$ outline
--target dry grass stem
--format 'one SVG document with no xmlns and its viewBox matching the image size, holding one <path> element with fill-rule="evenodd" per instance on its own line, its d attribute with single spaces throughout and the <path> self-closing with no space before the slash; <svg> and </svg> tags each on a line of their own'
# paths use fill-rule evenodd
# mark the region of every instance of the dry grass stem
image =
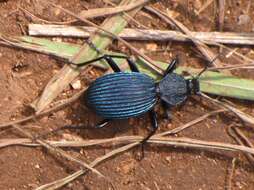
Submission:
<svg viewBox="0 0 254 190">
<path fill-rule="evenodd" d="M 229 65 L 222 67 L 210 68 L 206 69 L 212 71 L 221 70 L 228 70 L 243 69 L 254 69 L 254 63 L 249 63 L 251 64 L 241 64 L 233 65 Z"/>
<path fill-rule="evenodd" d="M 239 144 L 244 146 L 247 145 L 249 147 L 254 148 L 253 144 L 249 141 L 249 140 L 241 131 L 241 130 L 236 127 L 231 126 L 228 128 L 228 132 L 231 137 Z M 250 154 L 245 154 L 246 157 L 251 164 L 254 165 L 254 156 Z"/>
<path fill-rule="evenodd" d="M 233 179 L 236 166 L 236 160 L 238 159 L 234 158 L 233 158 L 231 163 L 231 167 L 228 172 L 229 173 L 227 181 L 227 185 L 225 189 L 228 190 L 232 190 L 232 186 L 233 188 L 232 183 Z"/>
<path fill-rule="evenodd" d="M 216 99 L 214 99 L 208 96 L 203 93 L 201 93 L 202 97 L 206 98 L 207 99 L 213 103 L 221 107 L 225 108 L 229 110 L 233 113 L 238 117 L 244 121 L 249 124 L 253 127 L 254 123 L 254 118 L 252 116 L 245 113 L 234 107 L 227 104 Z"/>
<path fill-rule="evenodd" d="M 126 12 L 123 12 L 123 17 L 130 21 L 130 23 L 134 23 L 137 27 L 140 27 L 144 29 L 150 29 L 144 25 L 130 15 Z M 114 3 L 110 1 L 104 0 L 103 0 L 105 3 L 110 5 L 114 7 L 118 6 Z"/>
<path fill-rule="evenodd" d="M 233 151 L 237 151 L 254 155 L 254 148 L 246 147 L 247 146 L 229 144 L 225 143 L 206 141 L 182 137 L 163 137 L 159 134 L 152 137 L 148 140 L 148 143 L 156 144 L 161 145 L 166 145 L 178 147 L 189 148 L 195 148 L 207 150 L 214 150 Z M 120 137 L 105 139 L 84 140 L 80 141 L 46 141 L 51 145 L 57 147 L 84 147 L 101 145 L 107 143 L 112 143 L 115 145 L 114 146 L 118 144 L 124 144 L 134 142 L 138 143 L 144 138 L 141 136 L 122 136 L 124 137 Z M 31 139 L 29 143 L 28 139 L 22 139 L 6 140 L 4 139 L 5 142 L 1 142 L 1 147 L 8 145 L 8 146 L 12 145 L 35 146 L 43 146 L 41 145 L 36 143 L 32 143 Z"/>
<path fill-rule="evenodd" d="M 218 1 L 219 5 L 219 13 L 218 17 L 219 31 L 223 31 L 224 26 L 225 12 L 225 0 L 220 0 Z"/>
<path fill-rule="evenodd" d="M 160 134 L 154 136 L 164 136 L 178 133 L 185 129 L 186 129 L 198 123 L 199 123 L 204 120 L 211 116 L 227 111 L 225 109 L 221 109 L 219 110 L 213 111 L 202 116 L 183 125 L 168 131 L 164 132 Z"/>
<path fill-rule="evenodd" d="M 206 0 L 206 1 L 202 7 L 197 11 L 195 11 L 195 13 L 197 16 L 207 8 L 208 8 L 208 6 L 215 0 Z"/>
<path fill-rule="evenodd" d="M 182 32 L 170 30 L 163 30 L 143 29 L 139 29 L 125 28 L 118 36 L 126 40 L 149 41 L 173 41 L 188 42 L 192 41 L 187 37 L 189 36 L 183 34 Z M 29 35 L 36 36 L 53 36 L 72 37 L 76 37 L 89 38 L 91 33 L 95 32 L 97 28 L 93 27 L 77 26 L 59 25 L 47 24 L 49 25 L 41 24 L 30 24 L 28 29 Z M 227 44 L 248 45 L 254 45 L 254 37 L 253 33 L 245 33 L 223 32 L 190 32 L 193 37 L 194 38 L 207 44 L 212 43 L 210 44 L 219 43 Z"/>
<path fill-rule="evenodd" d="M 91 9 L 83 11 L 81 11 L 78 15 L 83 18 L 87 19 L 90 18 L 103 17 L 120 13 L 127 12 L 145 4 L 149 2 L 149 0 L 138 0 L 140 1 L 133 2 L 127 5 L 111 7 L 109 8 L 103 8 Z"/>
</svg>

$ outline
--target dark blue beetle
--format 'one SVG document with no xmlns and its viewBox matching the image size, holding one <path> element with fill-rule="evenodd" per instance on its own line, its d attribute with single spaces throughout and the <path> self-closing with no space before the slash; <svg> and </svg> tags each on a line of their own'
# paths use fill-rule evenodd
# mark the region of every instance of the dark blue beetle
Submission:
<svg viewBox="0 0 254 190">
<path fill-rule="evenodd" d="M 145 74 L 140 73 L 134 62 L 132 62 L 129 58 L 121 56 L 104 55 L 97 58 L 81 64 L 82 65 L 97 61 L 105 58 L 106 61 L 115 72 L 115 73 L 105 75 L 95 80 L 89 87 L 86 92 L 85 97 L 86 103 L 88 107 L 95 111 L 94 112 L 105 119 L 96 126 L 99 127 L 104 127 L 110 120 L 119 119 L 125 119 L 138 116 L 149 112 L 152 123 L 152 130 L 149 134 L 143 141 L 144 142 L 148 140 L 156 131 L 158 127 L 156 114 L 153 108 L 160 99 L 164 109 L 168 112 L 170 107 L 179 105 L 185 101 L 190 94 L 198 94 L 200 91 L 198 78 L 185 79 L 180 75 L 173 73 L 174 70 L 178 62 L 177 58 L 171 62 L 165 72 L 162 80 L 157 84 L 152 78 Z M 126 58 L 132 72 L 122 72 L 112 58 Z"/>
</svg>

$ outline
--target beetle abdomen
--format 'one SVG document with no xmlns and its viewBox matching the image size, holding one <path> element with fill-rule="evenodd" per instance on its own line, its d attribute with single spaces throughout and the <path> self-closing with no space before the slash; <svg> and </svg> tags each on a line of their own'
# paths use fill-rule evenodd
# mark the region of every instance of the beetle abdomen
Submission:
<svg viewBox="0 0 254 190">
<path fill-rule="evenodd" d="M 88 106 L 94 110 L 97 114 L 105 118 L 110 119 L 121 119 L 128 118 L 140 115 L 146 112 L 152 108 L 156 102 L 156 93 L 154 80 L 148 76 L 144 74 L 135 72 L 130 73 L 122 72 L 118 72 L 103 76 L 95 80 L 90 86 L 87 91 L 87 100 Z"/>
</svg>

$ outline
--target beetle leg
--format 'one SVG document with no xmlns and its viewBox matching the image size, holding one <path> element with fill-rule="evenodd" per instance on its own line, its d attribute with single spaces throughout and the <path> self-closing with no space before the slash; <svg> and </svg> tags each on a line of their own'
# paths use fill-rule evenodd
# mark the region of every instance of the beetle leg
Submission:
<svg viewBox="0 0 254 190">
<path fill-rule="evenodd" d="M 149 140 L 150 137 L 155 134 L 158 128 L 157 115 L 155 111 L 153 110 L 152 109 L 149 113 L 152 125 L 152 130 L 149 134 L 142 142 L 144 143 L 148 140 Z"/>
<path fill-rule="evenodd" d="M 151 110 L 149 113 L 152 125 L 152 130 L 147 137 L 143 139 L 141 143 L 143 144 L 148 140 L 149 140 L 150 137 L 155 134 L 158 128 L 157 116 L 154 110 Z"/>
<path fill-rule="evenodd" d="M 140 72 L 137 66 L 136 65 L 131 59 L 127 58 L 126 59 L 130 68 L 132 72 Z"/>
<path fill-rule="evenodd" d="M 102 128 L 106 126 L 111 120 L 109 119 L 105 119 L 103 120 L 96 125 L 95 128 Z"/>
<path fill-rule="evenodd" d="M 76 65 L 74 66 L 81 67 L 90 63 L 92 63 L 98 61 L 105 58 L 103 57 L 105 56 L 101 56 L 94 59 L 90 60 L 89 60 L 85 62 L 79 63 L 75 63 L 69 62 L 69 64 Z"/>
<path fill-rule="evenodd" d="M 162 100 L 161 103 L 162 107 L 164 110 L 164 115 L 165 113 L 164 118 L 167 119 L 171 120 L 172 119 L 172 115 L 170 111 L 171 106 L 169 104 Z"/>
<path fill-rule="evenodd" d="M 113 70 L 115 72 L 121 72 L 121 70 L 116 63 L 112 58 L 112 56 L 108 55 L 104 55 L 103 57 L 107 62 Z"/>
<path fill-rule="evenodd" d="M 140 156 L 136 159 L 141 160 L 142 160 L 144 156 L 144 146 L 147 141 L 148 140 L 149 140 L 151 136 L 153 136 L 156 132 L 158 128 L 157 117 L 157 116 L 154 110 L 151 110 L 149 113 L 150 118 L 151 120 L 152 126 L 152 130 L 148 135 L 147 137 L 146 137 L 140 142 L 141 146 L 141 156 Z"/>
<path fill-rule="evenodd" d="M 177 65 L 179 61 L 178 57 L 174 58 L 168 66 L 164 73 L 164 77 L 165 76 L 170 73 L 171 73 L 175 70 Z"/>
<path fill-rule="evenodd" d="M 110 55 L 106 54 L 105 57 L 118 58 L 126 59 L 130 68 L 132 72 L 140 72 L 137 66 L 136 65 L 129 57 L 120 55 Z"/>
<path fill-rule="evenodd" d="M 102 56 L 85 62 L 83 63 L 78 64 L 72 63 L 70 63 L 79 67 L 83 66 L 90 63 L 98 61 L 102 59 L 105 59 L 106 61 L 115 72 L 120 72 L 121 70 L 116 63 L 112 58 L 119 58 L 126 59 L 131 70 L 131 71 L 135 72 L 139 72 L 139 70 L 134 62 L 126 56 L 116 55 L 110 55 L 106 54 Z"/>
<path fill-rule="evenodd" d="M 69 63 L 78 67 L 81 67 L 90 63 L 92 63 L 98 61 L 102 59 L 106 59 L 105 60 L 115 72 L 119 72 L 121 71 L 117 64 L 116 65 L 115 61 L 111 58 L 116 56 L 105 55 L 98 57 L 94 59 L 81 63 L 77 64 L 78 63 Z M 124 58 L 126 58 L 125 56 Z"/>
<path fill-rule="evenodd" d="M 105 55 L 105 57 L 118 58 L 126 59 L 130 68 L 132 72 L 140 72 L 138 68 L 134 62 L 129 58 L 127 56 L 115 55 Z"/>
<path fill-rule="evenodd" d="M 142 153 L 141 158 L 145 157 L 144 156 L 144 145 L 147 141 L 148 140 L 149 140 L 151 136 L 153 136 L 156 132 L 158 128 L 157 116 L 154 110 L 151 110 L 149 113 L 152 124 L 152 130 L 148 135 L 148 136 L 144 138 L 141 142 L 141 149 Z"/>
</svg>

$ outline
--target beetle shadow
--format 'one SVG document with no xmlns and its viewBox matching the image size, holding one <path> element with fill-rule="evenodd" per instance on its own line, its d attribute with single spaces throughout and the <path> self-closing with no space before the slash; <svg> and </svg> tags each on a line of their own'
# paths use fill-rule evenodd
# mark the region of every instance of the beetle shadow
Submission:
<svg viewBox="0 0 254 190">
<path fill-rule="evenodd" d="M 76 103 L 72 105 L 68 111 L 67 118 L 67 119 L 71 121 L 71 127 L 67 128 L 68 130 L 72 131 L 77 132 L 79 136 L 81 136 L 86 139 L 96 139 L 111 138 L 117 135 L 128 132 L 130 130 L 131 126 L 129 125 L 128 120 L 115 120 L 111 121 L 104 127 L 100 128 L 96 128 L 96 125 L 104 119 L 98 116 L 91 110 L 85 106 L 84 97 L 85 99 L 84 94 Z M 76 127 L 74 126 L 82 126 L 80 127 L 74 128 Z"/>
</svg>

